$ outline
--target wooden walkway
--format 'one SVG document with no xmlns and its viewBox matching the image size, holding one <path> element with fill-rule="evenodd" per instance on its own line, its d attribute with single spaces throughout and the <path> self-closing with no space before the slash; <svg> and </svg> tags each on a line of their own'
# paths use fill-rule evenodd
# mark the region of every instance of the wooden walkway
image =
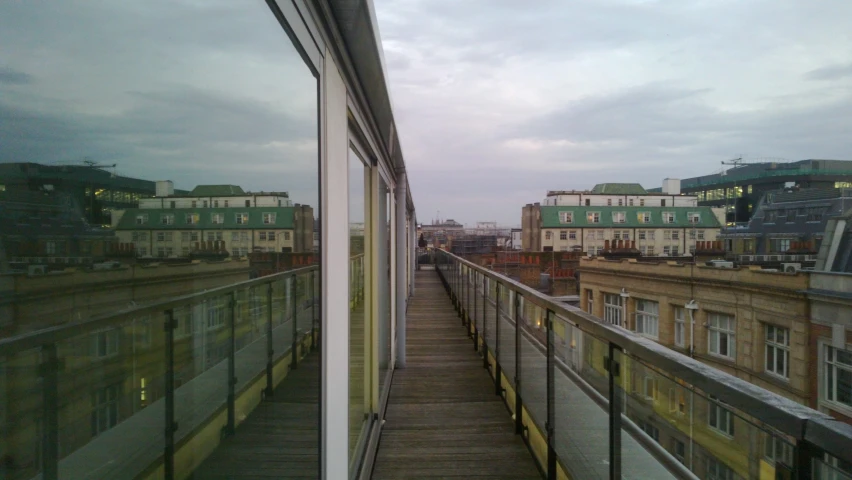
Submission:
<svg viewBox="0 0 852 480">
<path fill-rule="evenodd" d="M 443 478 L 542 479 L 541 475 L 521 438 L 515 435 L 511 417 L 502 400 L 495 393 L 494 385 L 467 335 L 435 271 L 424 270 L 416 272 L 416 289 L 407 313 L 407 367 L 394 372 L 384 428 L 372 476 L 374 480 L 413 478 Z"/>
<path fill-rule="evenodd" d="M 319 391 L 319 352 L 314 352 L 307 355 L 294 371 L 290 372 L 276 389 L 272 401 L 263 401 L 237 429 L 235 435 L 224 440 L 215 451 L 193 474 L 193 478 L 201 480 L 252 479 L 314 479 L 319 477 L 318 441 Z"/>
</svg>

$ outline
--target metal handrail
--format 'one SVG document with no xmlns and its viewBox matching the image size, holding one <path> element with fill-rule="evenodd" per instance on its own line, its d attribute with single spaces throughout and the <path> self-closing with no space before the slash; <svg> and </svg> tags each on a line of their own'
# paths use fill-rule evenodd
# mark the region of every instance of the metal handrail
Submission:
<svg viewBox="0 0 852 480">
<path fill-rule="evenodd" d="M 140 317 L 154 313 L 163 313 L 169 310 L 189 304 L 198 303 L 205 300 L 244 289 L 272 283 L 318 270 L 318 266 L 310 266 L 298 269 L 291 270 L 210 289 L 204 291 L 176 297 L 146 305 L 134 307 L 93 317 L 85 320 L 56 326 L 7 338 L 0 339 L 0 356 L 9 355 L 55 343 L 111 325 L 122 319 L 136 317 Z"/>
<path fill-rule="evenodd" d="M 800 441 L 808 442 L 837 457 L 844 458 L 852 451 L 852 425 L 840 422 L 828 415 L 810 408 L 700 362 L 631 331 L 605 322 L 575 307 L 555 302 L 548 296 L 523 284 L 445 251 L 441 250 L 439 254 L 501 284 L 509 287 L 525 299 L 572 322 L 582 331 L 620 348 L 630 356 L 683 380 L 739 410 Z"/>
</svg>

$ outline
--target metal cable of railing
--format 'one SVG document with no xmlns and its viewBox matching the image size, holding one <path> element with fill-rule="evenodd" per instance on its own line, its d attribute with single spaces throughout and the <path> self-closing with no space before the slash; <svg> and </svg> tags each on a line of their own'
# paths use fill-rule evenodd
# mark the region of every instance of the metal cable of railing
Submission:
<svg viewBox="0 0 852 480">
<path fill-rule="evenodd" d="M 814 472 L 830 470 L 826 455 L 847 461 L 852 449 L 852 426 L 704 364 L 621 327 L 606 323 L 576 308 L 558 303 L 532 288 L 444 251 L 437 251 L 435 265 L 471 339 L 495 381 L 495 392 L 502 396 L 514 414 L 516 432 L 522 435 L 549 478 L 556 478 L 559 468 L 575 478 L 620 478 L 627 472 L 663 478 L 727 478 L 728 473 L 745 478 L 761 477 L 769 467 L 781 478 L 812 478 Z"/>
</svg>

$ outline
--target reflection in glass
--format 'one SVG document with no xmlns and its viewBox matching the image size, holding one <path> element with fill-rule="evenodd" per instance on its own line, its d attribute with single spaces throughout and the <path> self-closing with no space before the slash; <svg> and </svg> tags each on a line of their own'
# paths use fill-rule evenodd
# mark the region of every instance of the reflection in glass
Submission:
<svg viewBox="0 0 852 480">
<path fill-rule="evenodd" d="M 131 476 L 160 467 L 170 442 L 185 459 L 175 477 L 214 471 L 238 477 L 263 468 L 263 461 L 230 473 L 224 467 L 239 457 L 230 438 L 217 445 L 222 433 L 236 435 L 260 422 L 299 438 L 293 443 L 271 435 L 256 437 L 282 453 L 274 462 L 297 462 L 302 475 L 317 476 L 319 362 L 315 353 L 317 306 L 317 247 L 315 210 L 318 203 L 317 82 L 274 15 L 263 2 L 249 6 L 226 1 L 85 2 L 70 0 L 43 7 L 24 2 L 0 2 L 0 43 L 5 47 L 0 75 L 0 273 L 16 272 L 2 288 L 28 292 L 0 313 L 0 336 L 10 338 L 49 327 L 102 320 L 50 341 L 38 349 L 9 354 L 0 377 L 0 398 L 16 398 L 15 422 L 3 425 L 3 478 L 31 478 L 46 465 L 65 479 L 96 471 L 99 478 Z M 51 398 L 24 374 L 9 377 L 8 371 L 44 363 L 44 351 L 53 351 L 63 367 L 57 373 L 58 400 Z M 147 306 L 179 296 L 189 296 L 167 312 Z M 58 426 L 43 417 L 45 399 L 56 404 Z M 169 411 L 179 428 L 171 435 L 162 432 Z M 193 452 L 195 434 L 215 441 Z M 294 280 L 284 272 L 307 268 Z M 260 391 L 274 401 L 260 404 Z M 225 425 L 217 413 L 228 411 Z"/>
<path fill-rule="evenodd" d="M 362 434 L 369 411 L 368 369 L 365 364 L 365 351 L 370 325 L 367 318 L 366 299 L 371 298 L 366 293 L 365 256 L 368 238 L 368 193 L 369 171 L 357 154 L 351 149 L 349 155 L 349 266 L 349 303 L 350 307 L 349 320 L 349 365 L 350 371 L 349 392 L 349 444 L 350 460 L 356 457 L 355 453 L 358 442 Z"/>
<path fill-rule="evenodd" d="M 390 264 L 391 254 L 391 236 L 390 209 L 391 195 L 388 187 L 383 178 L 379 177 L 378 208 L 378 257 L 377 261 L 378 279 L 378 310 L 379 314 L 378 323 L 379 345 L 378 349 L 379 377 L 380 393 L 384 390 L 387 373 L 391 363 L 391 268 Z"/>
</svg>

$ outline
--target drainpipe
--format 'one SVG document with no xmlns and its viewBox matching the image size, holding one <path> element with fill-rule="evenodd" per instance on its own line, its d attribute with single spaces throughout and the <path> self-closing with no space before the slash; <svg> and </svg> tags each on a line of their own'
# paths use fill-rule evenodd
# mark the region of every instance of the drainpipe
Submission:
<svg viewBox="0 0 852 480">
<path fill-rule="evenodd" d="M 406 364 L 406 297 L 405 293 L 406 277 L 406 257 L 405 224 L 407 208 L 407 182 L 406 175 L 403 170 L 398 177 L 396 185 L 396 226 L 396 268 L 395 277 L 396 281 L 397 343 L 397 357 L 396 364 L 397 368 L 405 368 Z"/>
</svg>

